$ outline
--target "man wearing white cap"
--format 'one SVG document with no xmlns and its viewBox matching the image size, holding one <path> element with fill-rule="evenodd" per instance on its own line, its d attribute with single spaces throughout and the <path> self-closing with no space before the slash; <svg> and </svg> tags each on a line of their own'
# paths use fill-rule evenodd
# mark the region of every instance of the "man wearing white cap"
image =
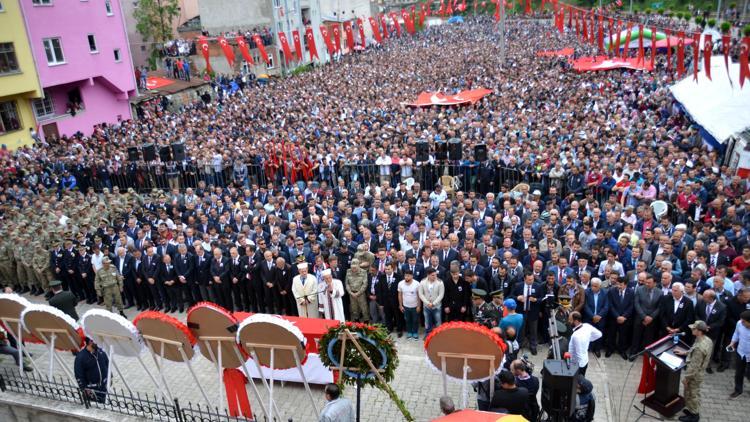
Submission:
<svg viewBox="0 0 750 422">
<path fill-rule="evenodd" d="M 333 278 L 331 269 L 327 269 L 322 272 L 322 277 L 325 284 L 323 307 L 324 307 L 324 315 L 326 319 L 332 319 L 344 322 L 345 318 L 343 303 L 344 288 L 341 280 L 335 279 Z"/>
<path fill-rule="evenodd" d="M 319 318 L 318 303 L 318 290 L 316 277 L 308 274 L 308 264 L 304 262 L 297 265 L 299 274 L 293 278 L 292 288 L 292 292 L 297 303 L 298 313 L 299 317 L 315 318 Z"/>
</svg>

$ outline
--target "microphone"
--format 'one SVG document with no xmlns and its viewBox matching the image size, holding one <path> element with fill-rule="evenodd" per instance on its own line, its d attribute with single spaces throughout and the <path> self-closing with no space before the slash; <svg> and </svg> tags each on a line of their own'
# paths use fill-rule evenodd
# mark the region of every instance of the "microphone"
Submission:
<svg viewBox="0 0 750 422">
<path fill-rule="evenodd" d="M 564 359 L 569 370 L 570 367 L 571 355 L 569 352 L 565 352 L 563 356 Z"/>
</svg>

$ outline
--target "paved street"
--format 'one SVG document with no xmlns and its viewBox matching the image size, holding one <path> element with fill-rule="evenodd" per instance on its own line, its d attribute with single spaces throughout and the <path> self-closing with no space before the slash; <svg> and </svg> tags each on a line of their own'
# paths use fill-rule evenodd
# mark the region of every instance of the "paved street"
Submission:
<svg viewBox="0 0 750 422">
<path fill-rule="evenodd" d="M 596 359 L 592 354 L 588 374 L 595 387 L 597 405 L 595 421 L 634 421 L 638 415 L 632 404 L 640 400 L 634 396 L 640 376 L 640 359 L 634 365 L 618 357 Z M 418 421 L 426 421 L 439 416 L 438 399 L 442 393 L 442 378 L 426 364 L 421 341 L 397 339 L 400 363 L 392 386 Z M 733 371 L 720 374 L 707 375 L 703 387 L 704 408 L 702 420 L 711 421 L 742 422 L 747 421 L 750 408 L 748 393 L 735 400 L 727 400 L 732 389 Z M 287 382 L 284 386 L 277 384 L 274 390 L 282 420 L 307 421 L 314 420 L 311 404 L 302 385 Z M 402 421 L 401 414 L 385 393 L 373 388 L 367 388 L 362 390 L 362 421 Z M 185 365 L 168 362 L 166 366 L 166 376 L 175 396 L 179 397 L 181 403 L 192 402 L 205 402 Z M 134 390 L 154 392 L 153 384 L 134 358 L 119 358 L 120 366 L 129 385 Z M 210 399 L 214 404 L 218 402 L 219 385 L 215 368 L 205 359 L 197 353 L 193 366 Z M 37 364 L 43 372 L 47 367 L 47 360 L 40 345 L 30 345 L 30 349 L 37 359 Z M 461 385 L 449 381 L 448 390 L 458 407 L 461 402 Z M 313 385 L 313 392 L 319 408 L 324 404 L 322 387 Z M 542 353 L 531 358 L 536 366 L 535 375 L 539 375 L 542 363 Z M 260 407 L 248 387 L 250 400 L 255 412 L 261 414 Z M 346 396 L 354 401 L 356 396 L 354 386 L 346 389 Z M 156 373 L 153 362 L 146 353 L 144 360 L 148 368 Z M 72 367 L 73 357 L 69 352 L 59 354 Z M 468 401 L 470 408 L 475 406 L 475 394 L 470 390 Z M 12 359 L 3 356 L 2 367 L 11 367 Z M 113 383 L 118 388 L 125 387 L 120 379 L 115 377 Z M 88 306 L 79 306 L 79 315 L 88 310 Z M 131 309 L 127 313 L 131 319 L 138 313 Z M 261 385 L 257 384 L 264 401 L 266 397 Z M 29 297 L 34 301 L 39 301 L 39 297 Z M 178 317 L 184 321 L 184 314 Z"/>
</svg>

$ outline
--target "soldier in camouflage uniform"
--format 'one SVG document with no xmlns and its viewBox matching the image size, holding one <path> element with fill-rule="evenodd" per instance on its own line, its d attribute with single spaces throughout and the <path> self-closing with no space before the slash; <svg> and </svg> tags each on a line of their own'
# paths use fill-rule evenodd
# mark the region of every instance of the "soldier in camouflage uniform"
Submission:
<svg viewBox="0 0 750 422">
<path fill-rule="evenodd" d="M 12 236 L 3 236 L 0 240 L 0 282 L 4 286 L 13 286 L 17 285 L 16 273 L 14 264 L 13 249 L 13 241 Z"/>
<path fill-rule="evenodd" d="M 26 233 L 19 236 L 20 243 L 13 249 L 14 258 L 16 263 L 16 274 L 18 283 L 23 293 L 29 292 L 34 284 L 30 281 L 33 276 L 28 265 L 31 255 L 29 250 L 30 248 L 30 237 Z"/>
<path fill-rule="evenodd" d="M 684 415 L 679 417 L 679 420 L 685 422 L 697 422 L 700 418 L 700 391 L 706 368 L 708 367 L 713 348 L 713 343 L 711 339 L 705 335 L 708 331 L 708 326 L 704 321 L 698 320 L 689 326 L 695 339 L 693 345 L 689 352 L 680 353 L 675 351 L 676 355 L 687 356 L 687 363 L 683 379 L 685 403 Z"/>
<path fill-rule="evenodd" d="M 367 302 L 367 290 L 368 278 L 367 269 L 369 266 L 366 262 L 362 262 L 355 258 L 352 261 L 351 266 L 346 275 L 346 290 L 350 298 L 350 316 L 353 321 L 360 321 L 369 322 L 369 310 Z"/>
<path fill-rule="evenodd" d="M 366 262 L 368 266 L 364 268 L 369 268 L 373 263 L 375 259 L 375 255 L 366 248 L 368 247 L 364 244 L 357 245 L 357 251 L 353 257 L 361 262 Z"/>
<path fill-rule="evenodd" d="M 51 274 L 49 266 L 49 256 L 47 251 L 41 243 L 37 243 L 32 261 L 32 265 L 34 270 L 38 289 L 37 294 L 40 294 L 49 290 L 49 281 L 51 281 Z"/>
<path fill-rule="evenodd" d="M 94 287 L 98 296 L 103 298 L 105 309 L 111 311 L 113 300 L 121 316 L 125 317 L 124 311 L 124 307 L 121 296 L 121 292 L 123 287 L 123 278 L 112 264 L 109 258 L 105 257 L 102 261 L 102 268 L 96 272 Z"/>
<path fill-rule="evenodd" d="M 495 328 L 498 326 L 500 315 L 495 306 L 485 301 L 487 295 L 486 291 L 479 289 L 472 289 L 473 309 L 474 321 L 491 329 Z"/>
</svg>

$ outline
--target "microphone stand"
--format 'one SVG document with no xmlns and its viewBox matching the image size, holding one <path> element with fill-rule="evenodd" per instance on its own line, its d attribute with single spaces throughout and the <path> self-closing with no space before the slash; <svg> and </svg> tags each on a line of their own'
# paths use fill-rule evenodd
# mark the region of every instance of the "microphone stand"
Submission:
<svg viewBox="0 0 750 422">
<path fill-rule="evenodd" d="M 633 407 L 638 411 L 639 415 L 633 422 L 637 422 L 644 417 L 649 418 L 660 421 L 665 421 L 662 417 L 649 414 L 646 410 L 645 399 L 647 398 L 647 394 L 645 391 L 643 394 L 643 400 L 641 401 L 641 405 L 640 409 L 636 404 L 633 404 Z M 637 358 L 644 354 L 648 351 L 648 348 L 644 348 L 643 350 L 630 357 Z M 636 359 L 633 359 L 630 370 L 632 369 L 636 362 Z"/>
</svg>

